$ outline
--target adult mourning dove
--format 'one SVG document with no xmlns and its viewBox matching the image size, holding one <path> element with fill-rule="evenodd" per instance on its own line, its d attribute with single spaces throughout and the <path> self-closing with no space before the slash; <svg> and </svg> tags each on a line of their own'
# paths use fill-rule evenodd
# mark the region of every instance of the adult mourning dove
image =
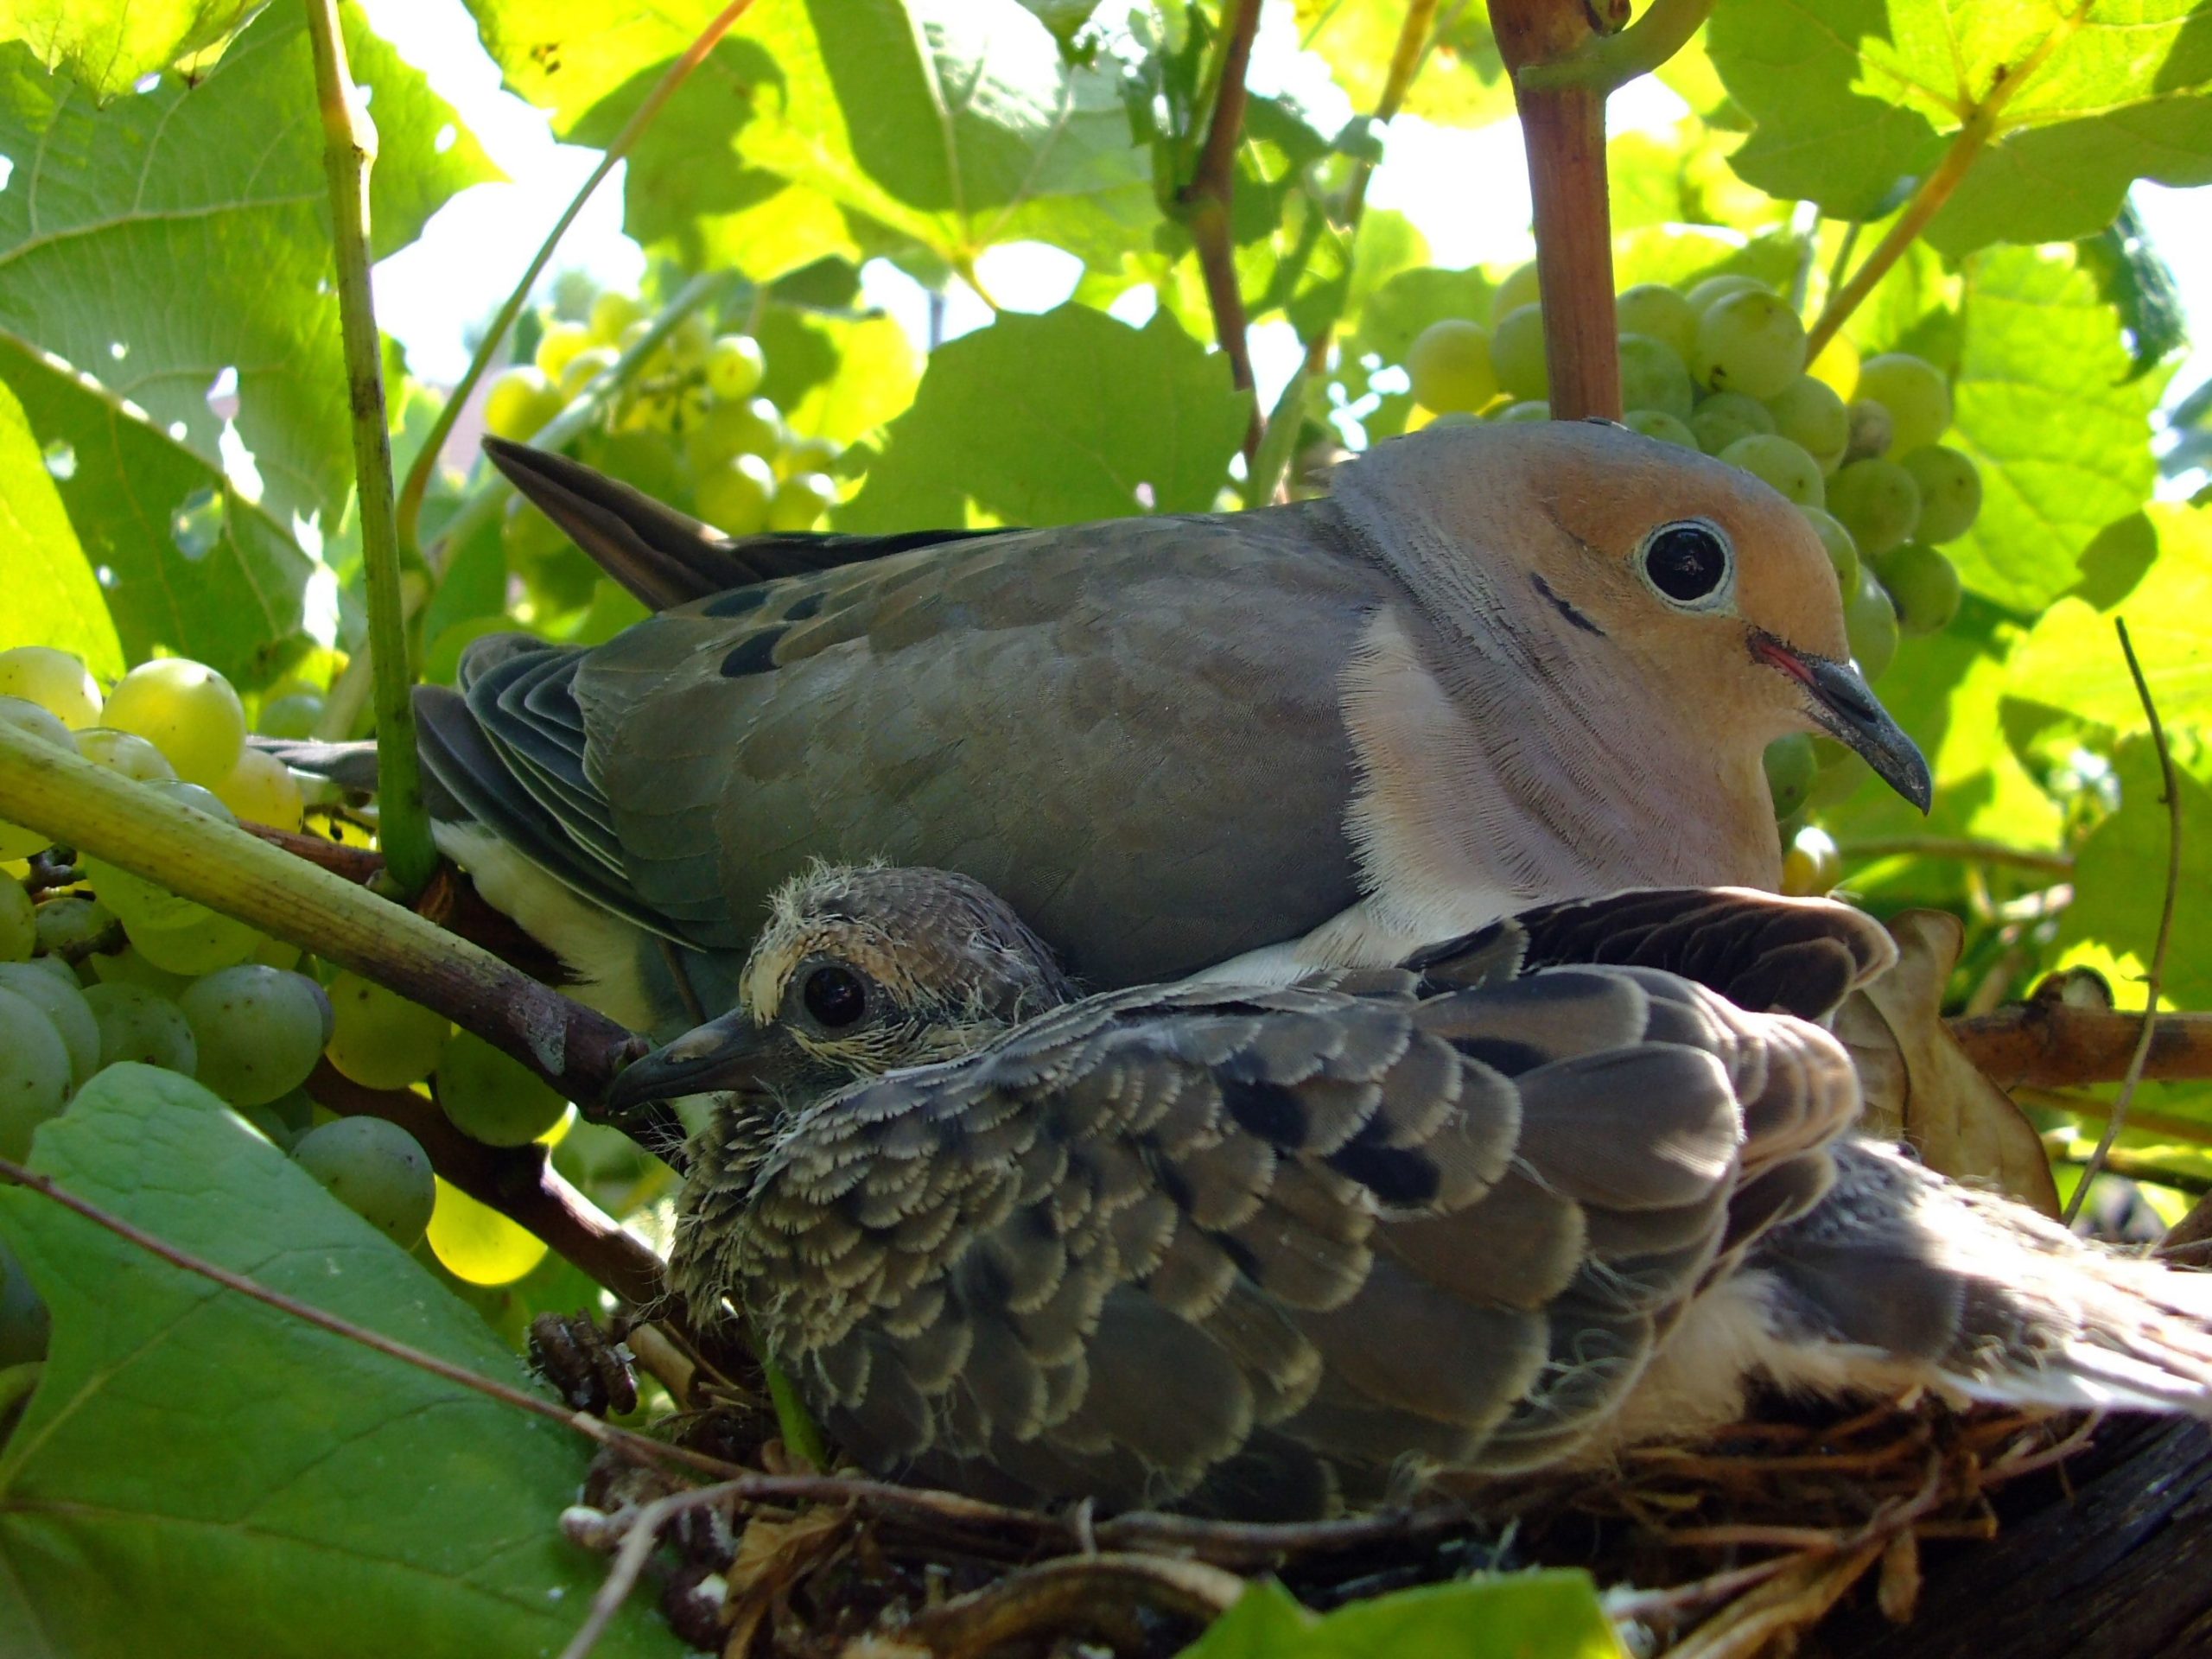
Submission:
<svg viewBox="0 0 2212 1659">
<path fill-rule="evenodd" d="M 728 542 L 574 463 L 499 444 L 493 456 L 569 533 L 658 603 L 728 575 L 763 579 L 668 609 L 589 650 L 501 636 L 471 648 L 458 690 L 419 693 L 423 750 L 443 845 L 486 893 L 577 969 L 585 996 L 631 1025 L 665 1034 L 734 1000 L 734 977 L 772 891 L 816 856 L 958 868 L 1001 893 L 1092 986 L 1172 979 L 1242 955 L 1238 976 L 1381 961 L 1535 903 L 1641 885 L 1777 882 L 1779 852 L 1760 757 L 1770 739 L 1799 729 L 1834 734 L 1916 804 L 1929 798 L 1927 766 L 1850 664 L 1834 573 L 1801 513 L 1749 474 L 1603 423 L 1433 429 L 1383 445 L 1339 469 L 1330 498 L 1236 514 L 1130 519 L 1035 531 Z"/>
<path fill-rule="evenodd" d="M 1848 1138 L 1859 1094 L 1845 1052 L 1813 1020 L 1892 957 L 1883 930 L 1846 906 L 1741 892 L 1649 892 L 1549 907 L 1417 957 L 1404 971 L 1345 970 L 1281 989 L 1201 984 L 1128 989 L 1046 1009 L 1062 983 L 1022 925 L 965 878 L 924 872 L 823 870 L 794 886 L 760 937 L 729 1023 L 751 1036 L 750 1058 L 787 1085 L 975 1050 L 838 1089 L 781 1119 L 731 1096 L 695 1141 L 671 1263 L 671 1281 L 702 1319 L 734 1302 L 833 1434 L 865 1465 L 1002 1499 L 1074 1497 L 1278 1519 L 1405 1497 L 1421 1484 L 1593 1461 L 1639 1440 L 1687 1440 L 1737 1418 L 1755 1388 L 1837 1398 L 1928 1386 L 1966 1401 L 2212 1413 L 2212 1281 L 2105 1252 L 2024 1210 L 1933 1175 L 1894 1148 Z M 625 1073 L 634 1090 L 707 1081 L 681 1043 Z M 723 1033 L 705 1045 L 727 1083 L 739 1048 Z"/>
</svg>

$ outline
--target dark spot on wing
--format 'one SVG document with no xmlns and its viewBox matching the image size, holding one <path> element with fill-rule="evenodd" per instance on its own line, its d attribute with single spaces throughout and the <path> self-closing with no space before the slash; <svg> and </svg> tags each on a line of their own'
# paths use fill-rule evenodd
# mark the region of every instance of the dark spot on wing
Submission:
<svg viewBox="0 0 2212 1659">
<path fill-rule="evenodd" d="M 709 601 L 702 608 L 703 614 L 719 619 L 733 618 L 747 614 L 760 607 L 766 600 L 772 589 L 772 584 L 762 582 L 731 590 Z"/>
<path fill-rule="evenodd" d="M 1531 573 L 1531 580 L 1539 594 L 1554 607 L 1566 620 L 1573 626 L 1604 638 L 1604 631 L 1571 603 L 1554 591 L 1540 574 Z"/>
<path fill-rule="evenodd" d="M 775 666 L 773 652 L 788 630 L 779 626 L 763 630 L 749 635 L 725 657 L 721 665 L 721 674 L 726 677 L 736 677 L 772 671 Z"/>
<path fill-rule="evenodd" d="M 1330 1168 L 1366 1187 L 1384 1203 L 1400 1207 L 1426 1204 L 1435 1198 L 1441 1181 L 1436 1164 L 1417 1150 L 1360 1143 L 1357 1139 L 1325 1160 Z"/>
<path fill-rule="evenodd" d="M 782 612 L 783 620 L 794 622 L 813 619 L 820 613 L 826 597 L 826 589 L 817 589 L 795 601 Z"/>
<path fill-rule="evenodd" d="M 1224 1101 L 1234 1120 L 1243 1128 L 1278 1146 L 1302 1145 L 1306 1133 L 1306 1111 L 1293 1090 L 1279 1084 L 1244 1081 L 1224 1077 L 1219 1083 Z"/>
<path fill-rule="evenodd" d="M 1452 1046 L 1464 1056 L 1485 1064 L 1507 1077 L 1518 1077 L 1546 1063 L 1552 1058 L 1531 1045 L 1496 1038 L 1479 1037 L 1452 1039 Z"/>
</svg>

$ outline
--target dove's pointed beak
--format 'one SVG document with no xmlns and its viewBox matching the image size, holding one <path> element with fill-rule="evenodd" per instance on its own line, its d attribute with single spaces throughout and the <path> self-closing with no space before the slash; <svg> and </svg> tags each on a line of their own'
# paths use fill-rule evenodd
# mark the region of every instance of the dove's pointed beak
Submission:
<svg viewBox="0 0 2212 1659">
<path fill-rule="evenodd" d="M 771 1028 L 759 1026 L 741 1008 L 697 1027 L 632 1064 L 617 1075 L 607 1091 L 606 1104 L 619 1112 L 651 1102 L 707 1092 L 762 1086 L 777 1052 Z"/>
<path fill-rule="evenodd" d="M 1882 779 L 1924 814 L 1932 802 L 1932 779 L 1929 766 L 1918 747 L 1883 707 L 1861 674 L 1849 664 L 1794 650 L 1770 635 L 1756 632 L 1751 642 L 1754 656 L 1801 683 L 1808 693 L 1814 718 L 1830 734 L 1859 753 Z"/>
</svg>

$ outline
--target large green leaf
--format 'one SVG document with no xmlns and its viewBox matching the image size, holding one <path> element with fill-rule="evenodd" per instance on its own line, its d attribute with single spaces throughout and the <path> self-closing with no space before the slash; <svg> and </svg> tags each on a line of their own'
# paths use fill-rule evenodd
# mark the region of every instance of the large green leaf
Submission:
<svg viewBox="0 0 2212 1659">
<path fill-rule="evenodd" d="M 57 473 L 74 473 L 74 450 L 57 448 L 50 465 L 34 434 L 22 404 L 4 383 L 0 382 L 0 583 L 4 583 L 9 602 L 0 609 L 0 650 L 26 643 L 52 645 L 78 652 L 98 674 L 113 677 L 124 667 L 121 647 L 95 576 L 60 501 Z"/>
<path fill-rule="evenodd" d="M 2152 952 L 2164 904 L 2171 824 L 2154 747 L 2146 734 L 2122 740 L 2114 754 L 2122 806 L 2090 834 L 2076 855 L 2074 902 L 2062 916 L 2061 938 L 2064 942 L 2088 941 L 2147 963 Z M 2212 937 L 2202 925 L 2203 895 L 2212 890 L 2212 743 L 2201 728 L 2184 728 L 2170 733 L 2179 784 L 2183 852 L 2175 925 L 2161 995 L 2183 1009 L 2212 1007 Z"/>
<path fill-rule="evenodd" d="M 53 1312 L 52 1351 L 37 1391 L 0 1458 L 0 1645 L 24 1659 L 158 1652 L 175 1659 L 382 1659 L 551 1653 L 574 1631 L 604 1566 L 564 1541 L 556 1523 L 588 1460 L 582 1438 L 173 1268 L 33 1192 L 0 1190 L 0 1228 Z M 510 1385 L 521 1381 L 514 1359 L 475 1315 L 199 1085 L 169 1072 L 120 1064 L 98 1076 L 37 1138 L 33 1164 L 68 1190 L 177 1246 L 350 1320 Z M 633 1607 L 601 1640 L 601 1659 L 683 1651 L 651 1616 Z"/>
<path fill-rule="evenodd" d="M 336 300 L 328 283 L 331 262 L 323 143 L 302 8 L 270 6 L 195 86 L 167 76 L 155 91 L 100 108 L 70 80 L 49 75 L 23 44 L 0 47 L 0 151 L 16 162 L 0 200 L 0 327 L 64 359 L 138 404 L 210 464 L 217 464 L 223 423 L 208 406 L 209 388 L 226 367 L 236 370 L 238 434 L 256 458 L 271 513 L 337 522 L 352 467 Z M 495 174 L 448 107 L 348 9 L 346 34 L 355 80 L 371 89 L 381 153 L 372 175 L 372 219 L 379 257 L 410 241 L 429 213 L 455 189 Z"/>
<path fill-rule="evenodd" d="M 2152 494 L 2157 467 L 2149 450 L 2150 419 L 2166 378 L 2159 372 L 2131 380 L 2132 363 L 2115 312 L 2070 249 L 2002 248 L 1978 256 L 1967 272 L 1959 368 L 1954 388 L 1955 430 L 1948 441 L 1972 456 L 1982 470 L 1986 501 L 1979 523 L 1950 551 L 1968 588 L 2016 610 L 2036 613 L 2082 580 L 2082 557 L 2102 530 L 2139 510 Z"/>
<path fill-rule="evenodd" d="M 1010 314 L 934 353 L 912 408 L 890 426 L 886 452 L 870 468 L 864 488 L 837 520 L 842 530 L 884 531 L 966 523 L 969 504 L 1005 523 L 1044 524 L 1127 516 L 1151 508 L 1165 513 L 1211 510 L 1246 428 L 1249 399 L 1232 388 L 1225 359 L 1205 352 L 1163 309 L 1141 330 L 1072 303 L 1037 317 Z"/>
<path fill-rule="evenodd" d="M 756 6 L 700 69 L 635 150 L 627 226 L 640 240 L 770 276 L 825 254 L 854 251 L 853 220 L 869 239 L 917 247 L 957 268 L 995 243 L 1036 238 L 1105 264 L 1147 235 L 1156 219 L 1147 155 L 1134 145 L 1113 71 L 1068 64 L 1046 26 L 1014 0 L 790 0 Z M 677 0 L 648 10 L 611 0 L 471 0 L 489 49 L 518 93 L 555 111 L 556 130 L 581 142 L 606 143 L 673 60 L 721 8 L 716 0 Z M 678 185 L 674 192 L 640 188 L 652 181 Z"/>
<path fill-rule="evenodd" d="M 1725 0 L 1709 25 L 1709 51 L 1731 94 L 1758 124 L 1734 163 L 1745 178 L 1779 197 L 1811 199 L 1836 217 L 1868 218 L 1900 180 L 1924 178 L 1936 165 L 1968 114 L 2002 82 L 2011 86 L 1992 141 L 1931 224 L 1928 237 L 1949 257 L 1997 241 L 2032 242 L 2090 236 L 2111 221 L 2131 181 L 2146 177 L 2177 186 L 2212 181 L 2212 13 L 2202 0 Z"/>
<path fill-rule="evenodd" d="M 1620 1659 L 1623 1650 L 1587 1574 L 1577 1570 L 1545 1570 L 1416 1587 L 1351 1604 L 1316 1619 L 1273 1580 L 1256 1582 L 1201 1638 L 1184 1649 L 1180 1659 L 1378 1659 L 1398 1655 L 1450 1655 L 1454 1659 Z"/>
<path fill-rule="evenodd" d="M 1471 127 L 1504 118 L 1515 113 L 1511 86 L 1489 23 L 1487 4 L 1470 3 L 1437 7 L 1427 58 L 1403 106 L 1407 111 L 1445 124 Z M 1302 46 L 1322 57 L 1360 115 L 1376 111 L 1408 8 L 1370 0 L 1297 0 L 1296 16 Z"/>
<path fill-rule="evenodd" d="M 0 0 L 0 42 L 22 39 L 47 67 L 65 73 L 99 99 L 106 100 L 124 92 L 146 74 L 160 71 L 221 42 L 254 8 L 260 0 Z"/>
<path fill-rule="evenodd" d="M 142 660 L 157 646 L 208 664 L 246 686 L 264 683 L 278 666 L 274 648 L 302 626 L 305 591 L 315 568 L 286 529 L 193 448 L 149 423 L 142 411 L 4 333 L 0 333 L 0 404 L 18 407 L 32 437 L 22 444 L 0 444 L 0 502 L 58 505 L 62 521 L 36 517 L 26 543 L 0 549 L 12 599 L 17 570 L 47 567 L 72 594 L 104 595 L 111 632 L 130 661 Z"/>
</svg>

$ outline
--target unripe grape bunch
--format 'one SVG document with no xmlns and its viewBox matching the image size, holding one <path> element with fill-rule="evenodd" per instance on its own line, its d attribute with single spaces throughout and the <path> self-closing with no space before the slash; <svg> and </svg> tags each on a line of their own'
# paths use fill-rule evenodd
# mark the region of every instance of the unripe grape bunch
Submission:
<svg viewBox="0 0 2212 1659">
<path fill-rule="evenodd" d="M 1859 359 L 1842 339 L 1809 364 L 1804 328 L 1789 302 L 1756 278 L 1732 273 L 1710 277 L 1685 290 L 1659 283 L 1633 285 L 1617 297 L 1625 425 L 1655 440 L 1697 448 L 1759 477 L 1805 512 L 1835 568 L 1853 658 L 1869 679 L 1878 678 L 1894 658 L 1900 639 L 1940 632 L 1957 613 L 1961 596 L 1958 571 L 1939 546 L 1968 532 L 1981 510 L 1982 480 L 1971 458 L 1943 442 L 1953 417 L 1948 383 L 1940 367 L 1902 352 Z M 1488 319 L 1447 317 L 1432 323 L 1411 341 L 1404 362 L 1414 401 L 1433 419 L 1508 421 L 1545 417 L 1541 312 L 1533 266 L 1522 267 L 1499 285 Z M 1770 778 L 1779 817 L 1789 822 L 1815 792 L 1810 747 L 1770 754 Z"/>
</svg>

